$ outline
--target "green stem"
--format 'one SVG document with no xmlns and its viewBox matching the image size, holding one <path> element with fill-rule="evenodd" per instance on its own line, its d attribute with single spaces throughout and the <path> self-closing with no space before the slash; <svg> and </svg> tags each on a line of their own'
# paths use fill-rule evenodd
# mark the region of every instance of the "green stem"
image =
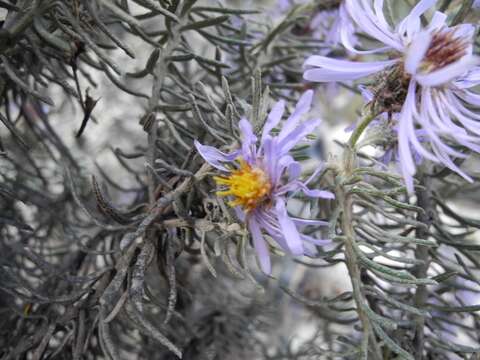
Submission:
<svg viewBox="0 0 480 360">
<path fill-rule="evenodd" d="M 352 194 L 348 192 L 343 184 L 337 183 L 336 196 L 338 205 L 342 210 L 341 227 L 342 233 L 345 237 L 345 260 L 351 281 L 354 299 L 359 319 L 362 325 L 363 333 L 362 350 L 364 359 L 370 358 L 374 360 L 379 360 L 383 358 L 380 345 L 377 340 L 370 320 L 364 309 L 368 305 L 368 301 L 365 296 L 361 276 L 361 271 L 356 254 L 354 250 L 355 242 L 355 232 L 353 226 L 354 215 L 353 208 Z M 349 146 L 344 149 L 342 177 L 347 178 L 351 177 L 356 166 L 355 153 L 355 148 L 360 137 L 371 122 L 378 116 L 370 107 L 352 134 L 348 142 Z"/>
<path fill-rule="evenodd" d="M 383 358 L 380 346 L 377 341 L 369 318 L 364 309 L 364 306 L 368 306 L 368 301 L 365 296 L 362 285 L 361 272 L 355 252 L 354 248 L 355 238 L 355 233 L 353 227 L 353 207 L 351 195 L 345 192 L 344 187 L 338 187 L 336 194 L 339 205 L 343 207 L 342 216 L 342 231 L 345 238 L 345 260 L 351 281 L 353 297 L 356 305 L 356 310 L 362 325 L 363 335 L 362 347 L 363 359 L 381 360 Z M 350 148 L 345 151 L 351 151 Z"/>
<path fill-rule="evenodd" d="M 379 115 L 371 110 L 366 114 L 365 114 L 361 120 L 360 124 L 356 127 L 351 136 L 349 140 L 349 146 L 353 149 L 357 143 L 364 131 L 368 126 L 368 125 Z"/>
<path fill-rule="evenodd" d="M 419 179 L 422 187 L 417 189 L 416 193 L 417 197 L 417 205 L 425 210 L 423 213 L 419 213 L 417 220 L 425 224 L 429 227 L 433 217 L 434 207 L 432 200 L 431 180 L 424 174 L 420 174 Z M 424 346 L 425 340 L 425 316 L 415 316 L 415 335 L 413 341 L 415 352 L 415 359 L 423 359 Z M 431 261 L 427 246 L 417 245 L 415 252 L 415 258 L 423 262 L 413 270 L 413 274 L 418 278 L 426 278 Z M 414 297 L 415 306 L 420 309 L 424 308 L 428 298 L 428 292 L 425 285 L 419 285 L 416 289 Z M 430 234 L 428 228 L 417 228 L 415 236 L 421 239 L 428 239 Z"/>
<path fill-rule="evenodd" d="M 356 254 L 354 250 L 355 241 L 355 232 L 353 226 L 353 218 L 354 220 L 352 194 L 347 191 L 341 183 L 337 184 L 336 195 L 337 201 L 342 210 L 341 226 L 342 232 L 345 237 L 345 261 L 349 274 L 352 286 L 352 290 L 357 312 L 362 325 L 363 333 L 362 350 L 364 359 L 371 358 L 375 360 L 383 359 L 380 345 L 377 340 L 370 320 L 363 307 L 369 303 L 365 296 L 361 276 L 361 271 Z M 355 155 L 355 146 L 368 125 L 379 115 L 370 110 L 362 119 L 352 134 L 348 142 L 349 146 L 344 149 L 342 177 L 347 178 L 352 176 L 353 171 L 356 166 Z"/>
</svg>

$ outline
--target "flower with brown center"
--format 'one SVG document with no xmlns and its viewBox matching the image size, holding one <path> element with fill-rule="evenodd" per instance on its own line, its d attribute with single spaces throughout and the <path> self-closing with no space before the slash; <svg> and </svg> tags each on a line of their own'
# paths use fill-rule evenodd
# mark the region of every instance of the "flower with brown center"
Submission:
<svg viewBox="0 0 480 360">
<path fill-rule="evenodd" d="M 416 171 L 417 157 L 441 164 L 468 180 L 473 181 L 455 162 L 454 158 L 466 158 L 465 153 L 457 150 L 453 145 L 459 145 L 480 154 L 480 116 L 471 111 L 470 107 L 480 107 L 480 95 L 470 90 L 480 84 L 480 62 L 478 57 L 473 54 L 473 46 L 475 27 L 470 24 L 462 24 L 452 27 L 446 25 L 447 16 L 439 11 L 434 13 L 428 25 L 423 28 L 421 17 L 436 4 L 437 0 L 420 0 L 397 26 L 393 27 L 387 22 L 382 7 L 383 1 L 363 0 L 345 0 L 347 10 L 359 29 L 369 36 L 378 40 L 384 46 L 371 50 L 356 50 L 346 38 L 342 38 L 343 45 L 350 51 L 360 55 L 382 53 L 382 60 L 364 62 L 336 59 L 323 56 L 312 56 L 306 60 L 305 80 L 316 82 L 329 82 L 355 80 L 376 74 L 376 81 L 369 89 L 373 96 L 375 110 L 386 112 L 397 121 L 391 122 L 398 136 L 398 154 L 397 158 L 409 192 L 413 192 L 413 177 Z M 394 54 L 386 59 L 384 54 Z"/>
</svg>

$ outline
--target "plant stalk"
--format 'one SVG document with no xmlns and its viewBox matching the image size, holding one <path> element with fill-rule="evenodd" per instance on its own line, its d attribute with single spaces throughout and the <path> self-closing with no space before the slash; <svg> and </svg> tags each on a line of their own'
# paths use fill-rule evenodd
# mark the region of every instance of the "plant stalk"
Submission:
<svg viewBox="0 0 480 360">
<path fill-rule="evenodd" d="M 431 186 L 431 180 L 426 174 L 419 177 L 421 186 L 416 190 L 417 200 L 417 205 L 425 210 L 423 213 L 419 213 L 417 220 L 425 224 L 430 225 L 433 217 L 433 208 Z M 425 317 L 419 315 L 415 317 L 415 335 L 413 340 L 415 353 L 415 359 L 419 360 L 423 359 L 425 332 L 424 334 L 425 324 Z M 426 278 L 430 262 L 428 247 L 423 245 L 417 245 L 415 252 L 415 258 L 424 262 L 414 269 L 413 273 L 418 278 Z M 418 285 L 414 297 L 414 303 L 416 308 L 422 309 L 428 299 L 428 292 L 425 285 Z M 429 236 L 429 230 L 426 228 L 417 228 L 415 237 L 426 240 Z"/>
<path fill-rule="evenodd" d="M 363 328 L 363 340 L 362 347 L 364 359 L 382 360 L 382 353 L 369 318 L 364 309 L 364 307 L 368 302 L 363 291 L 360 268 L 354 248 L 355 234 L 353 227 L 353 207 L 351 195 L 346 192 L 343 184 L 337 184 L 336 195 L 338 203 L 342 210 L 341 227 L 343 236 L 345 237 L 345 259 L 350 278 L 356 309 Z M 345 148 L 344 156 L 343 173 L 343 178 L 350 178 L 355 167 L 355 153 L 354 148 L 358 140 L 368 125 L 376 116 L 372 113 L 363 118 L 361 122 L 356 128 L 349 141 L 349 147 Z M 369 349 L 371 349 L 371 356 L 369 356 Z"/>
<path fill-rule="evenodd" d="M 364 115 L 360 122 L 354 130 L 349 140 L 349 146 L 353 149 L 356 145 L 361 136 L 365 130 L 369 125 L 378 115 L 379 114 L 375 113 L 372 109 L 366 114 Z"/>
<path fill-rule="evenodd" d="M 355 234 L 353 228 L 353 219 L 352 202 L 350 196 L 346 194 L 343 188 L 338 187 L 336 194 L 339 204 L 343 207 L 342 218 L 342 231 L 345 238 L 345 259 L 351 282 L 354 300 L 356 305 L 356 309 L 363 328 L 363 343 L 362 350 L 364 351 L 363 358 L 365 359 L 382 360 L 381 350 L 379 346 L 369 319 L 364 309 L 365 304 L 368 302 L 363 291 L 362 285 L 361 274 L 360 270 L 354 249 Z M 372 357 L 370 357 L 368 352 L 369 348 L 372 349 Z M 367 346 L 370 342 L 371 346 Z"/>
</svg>

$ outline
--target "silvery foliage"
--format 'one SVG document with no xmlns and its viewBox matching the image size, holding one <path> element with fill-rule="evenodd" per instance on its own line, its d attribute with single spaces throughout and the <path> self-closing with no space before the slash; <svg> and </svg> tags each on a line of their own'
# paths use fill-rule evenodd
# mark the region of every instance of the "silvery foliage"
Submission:
<svg viewBox="0 0 480 360">
<path fill-rule="evenodd" d="M 401 176 L 392 168 L 382 168 L 368 150 L 370 144 L 390 146 L 388 129 L 372 128 L 363 139 L 338 144 L 344 155 L 327 159 L 323 170 L 309 186 L 334 191 L 335 201 L 311 200 L 296 195 L 295 201 L 316 218 L 329 221 L 329 226 L 309 229 L 308 235 L 333 239 L 331 248 L 319 247 L 314 255 L 293 260 L 273 254 L 273 276 L 269 278 L 259 272 L 251 250 L 250 235 L 223 201 L 214 195 L 213 170 L 197 155 L 193 140 L 230 151 L 239 139 L 238 123 L 245 115 L 260 135 L 269 107 L 281 98 L 293 105 L 309 86 L 302 79 L 304 59 L 313 54 L 344 56 L 345 50 L 325 42 L 308 29 L 313 13 L 337 7 L 340 1 L 304 1 L 281 13 L 266 9 L 260 1 L 246 2 L 249 8 L 238 9 L 232 1 L 210 3 L 193 0 L 1 0 L 0 7 L 7 13 L 0 32 L 1 109 L 0 162 L 0 359 L 242 359 L 246 358 L 285 359 L 475 359 L 479 350 L 479 325 L 480 245 L 476 242 L 480 221 L 476 210 L 464 217 L 457 204 L 478 204 L 478 164 L 472 159 L 472 185 L 445 168 L 432 165 L 417 169 L 415 196 L 408 196 Z M 92 121 L 101 122 L 103 114 L 94 111 L 98 100 L 86 92 L 85 83 L 94 89 L 98 72 L 111 82 L 111 92 L 128 94 L 130 103 L 140 103 L 144 110 L 136 120 L 147 136 L 125 149 L 116 146 L 115 128 L 108 131 L 113 155 L 122 175 L 95 168 L 95 177 L 84 165 L 81 146 L 72 148 L 49 116 L 66 102 L 77 104 L 82 113 L 62 119 L 77 127 L 77 144 L 95 135 Z M 331 270 L 346 266 L 351 289 L 334 295 L 322 291 L 321 268 Z M 437 5 L 456 25 L 468 17 L 471 24 L 478 20 L 471 1 L 442 0 Z M 293 341 L 302 334 L 282 329 L 282 319 L 307 314 L 317 330 L 306 339 Z M 131 41 L 150 49 L 139 71 L 125 73 L 115 60 L 119 53 L 139 60 Z M 412 1 L 388 0 L 386 18 L 394 24 L 412 5 Z M 299 146 L 291 152 L 297 161 L 312 160 L 314 150 Z M 355 97 L 356 87 L 343 83 L 334 94 Z M 283 269 L 299 269 L 300 282 L 284 274 Z M 317 98 L 325 97 L 331 89 L 316 87 Z"/>
</svg>

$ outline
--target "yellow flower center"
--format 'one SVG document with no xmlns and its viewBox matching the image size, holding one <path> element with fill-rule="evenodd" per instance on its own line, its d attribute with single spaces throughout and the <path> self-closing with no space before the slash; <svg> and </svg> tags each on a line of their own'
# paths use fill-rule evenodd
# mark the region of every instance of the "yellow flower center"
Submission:
<svg viewBox="0 0 480 360">
<path fill-rule="evenodd" d="M 216 195 L 223 196 L 232 196 L 234 199 L 228 203 L 231 207 L 240 206 L 247 212 L 251 211 L 264 201 L 266 196 L 270 193 L 271 187 L 268 177 L 263 170 L 257 167 L 252 167 L 241 158 L 238 158 L 239 168 L 232 171 L 230 175 L 225 177 L 213 177 L 217 184 L 225 186 L 227 190 L 218 191 Z"/>
</svg>

